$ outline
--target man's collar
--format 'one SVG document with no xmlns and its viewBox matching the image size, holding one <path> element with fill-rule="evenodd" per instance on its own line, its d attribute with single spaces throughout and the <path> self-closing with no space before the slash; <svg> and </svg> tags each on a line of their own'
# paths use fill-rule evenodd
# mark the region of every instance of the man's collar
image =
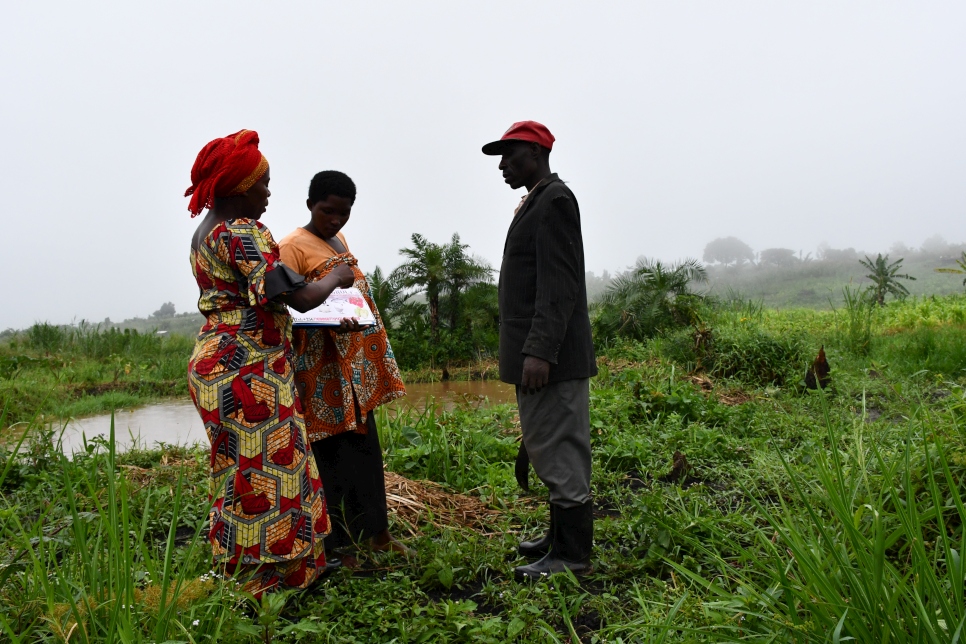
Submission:
<svg viewBox="0 0 966 644">
<path fill-rule="evenodd" d="M 532 190 L 528 191 L 528 194 L 530 194 L 537 190 L 537 189 L 547 185 L 555 181 L 559 180 L 557 173 L 551 173 L 542 179 L 536 184 Z"/>
</svg>

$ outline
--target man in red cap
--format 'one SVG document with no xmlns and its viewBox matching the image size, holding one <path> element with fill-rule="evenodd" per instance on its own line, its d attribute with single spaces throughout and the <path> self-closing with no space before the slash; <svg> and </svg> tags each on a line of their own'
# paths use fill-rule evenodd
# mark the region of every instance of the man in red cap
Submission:
<svg viewBox="0 0 966 644">
<path fill-rule="evenodd" d="M 525 449 L 537 474 L 550 491 L 550 529 L 542 539 L 519 544 L 520 555 L 540 560 L 515 569 L 516 578 L 530 578 L 570 570 L 578 576 L 592 571 L 593 514 L 590 488 L 591 466 L 589 415 L 589 380 L 597 371 L 587 304 L 583 250 L 578 203 L 572 191 L 550 170 L 549 157 L 555 139 L 545 126 L 532 120 L 515 123 L 500 139 L 482 147 L 484 154 L 502 157 L 498 167 L 512 189 L 526 187 L 527 192 L 516 209 L 505 244 L 499 282 L 500 336 L 500 380 L 515 385 Z"/>
</svg>

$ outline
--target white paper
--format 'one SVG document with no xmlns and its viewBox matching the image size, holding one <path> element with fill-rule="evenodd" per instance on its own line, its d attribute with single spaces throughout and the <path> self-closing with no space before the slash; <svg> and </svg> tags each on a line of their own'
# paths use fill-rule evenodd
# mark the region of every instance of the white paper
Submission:
<svg viewBox="0 0 966 644">
<path fill-rule="evenodd" d="M 321 305 L 305 313 L 301 313 L 290 308 L 294 326 L 339 326 L 342 320 L 346 318 L 356 318 L 361 326 L 369 326 L 375 324 L 375 318 L 373 314 L 359 289 L 353 288 L 335 289 Z"/>
</svg>

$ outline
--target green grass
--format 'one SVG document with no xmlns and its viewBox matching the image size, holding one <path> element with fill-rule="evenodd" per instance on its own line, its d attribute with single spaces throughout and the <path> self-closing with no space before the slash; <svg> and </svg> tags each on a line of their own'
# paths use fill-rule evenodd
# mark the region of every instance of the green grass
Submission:
<svg viewBox="0 0 966 644">
<path fill-rule="evenodd" d="M 6 423 L 13 424 L 30 421 L 40 415 L 54 420 L 106 412 L 175 396 L 187 396 L 186 369 L 194 339 L 179 335 L 161 336 L 133 331 L 102 330 L 98 327 L 84 324 L 74 327 L 39 324 L 0 342 L 0 404 L 8 408 Z"/>
<path fill-rule="evenodd" d="M 966 545 L 966 388 L 964 331 L 957 315 L 966 298 L 952 297 L 892 305 L 870 313 L 867 344 L 849 311 L 775 311 L 744 303 L 721 308 L 706 320 L 713 341 L 698 349 L 686 330 L 643 343 L 616 341 L 603 350 L 591 389 L 597 572 L 583 581 L 563 576 L 531 585 L 513 582 L 516 544 L 544 528 L 546 491 L 532 475 L 530 494 L 521 492 L 512 475 L 519 428 L 513 405 L 378 414 L 387 467 L 410 478 L 431 480 L 497 510 L 484 532 L 428 516 L 410 536 L 407 523 L 392 517 L 393 527 L 419 553 L 414 560 L 363 551 L 363 572 L 342 571 L 307 593 L 278 595 L 256 605 L 240 596 L 230 582 L 211 576 L 208 549 L 199 536 L 207 510 L 206 452 L 165 446 L 117 454 L 102 440 L 69 461 L 53 449 L 50 432 L 41 421 L 12 428 L 0 460 L 0 633 L 13 642 L 62 641 L 75 622 L 71 642 L 576 642 L 946 642 L 963 640 L 966 599 L 962 558 Z M 97 351 L 73 340 L 48 354 L 21 339 L 11 354 L 56 362 L 96 360 Z M 827 391 L 806 391 L 801 383 L 805 367 L 823 344 L 832 367 L 832 385 Z M 140 339 L 101 353 L 150 356 L 174 348 L 167 340 L 139 349 Z M 679 478 L 668 479 L 675 452 L 685 455 L 690 468 Z M 700 358 L 706 370 L 702 381 L 688 373 Z M 26 427 L 31 436 L 19 447 L 12 434 Z"/>
</svg>

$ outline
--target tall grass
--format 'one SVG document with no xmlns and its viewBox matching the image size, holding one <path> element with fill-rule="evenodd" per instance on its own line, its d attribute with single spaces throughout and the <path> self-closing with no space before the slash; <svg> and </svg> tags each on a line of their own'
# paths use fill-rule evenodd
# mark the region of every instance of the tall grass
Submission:
<svg viewBox="0 0 966 644">
<path fill-rule="evenodd" d="M 777 505 L 768 505 L 750 494 L 749 501 L 765 524 L 747 521 L 748 543 L 739 543 L 719 532 L 716 547 L 694 544 L 719 563 L 712 579 L 672 562 L 676 570 L 709 595 L 703 605 L 708 614 L 717 617 L 716 635 L 752 641 L 923 643 L 961 642 L 966 624 L 966 573 L 962 557 L 966 549 L 966 510 L 964 506 L 962 471 L 954 473 L 941 442 L 927 418 L 911 422 L 895 450 L 866 439 L 861 422 L 848 437 L 838 431 L 823 403 L 828 449 L 815 449 L 809 469 L 800 470 L 783 458 L 791 489 L 791 499 L 779 493 Z"/>
<path fill-rule="evenodd" d="M 377 421 L 388 467 L 411 478 L 437 481 L 461 492 L 488 487 L 491 492 L 513 478 L 506 465 L 513 462 L 518 449 L 517 434 L 511 432 L 511 417 L 508 407 L 490 408 L 491 417 L 482 417 L 469 409 L 444 410 L 431 400 L 424 408 L 404 407 L 389 413 L 382 410 Z"/>
<path fill-rule="evenodd" d="M 185 511 L 198 505 L 186 497 L 186 473 L 182 469 L 174 486 L 139 490 L 137 499 L 118 462 L 112 421 L 110 439 L 70 458 L 59 451 L 59 442 L 34 447 L 34 459 L 39 452 L 46 458 L 36 479 L 24 482 L 0 495 L 0 535 L 7 548 L 6 564 L 0 570 L 0 597 L 8 608 L 0 609 L 0 631 L 9 642 L 61 641 L 79 642 L 216 641 L 233 615 L 234 600 L 230 585 L 216 582 L 210 574 L 198 575 L 210 567 L 203 537 L 205 517 Z M 171 522 L 163 534 L 147 519 L 163 507 Z M 176 543 L 176 530 L 186 524 L 193 528 L 186 544 Z M 0 476 L 0 490 L 4 490 L 15 456 L 11 455 Z M 43 495 L 50 496 L 45 504 L 29 503 Z"/>
<path fill-rule="evenodd" d="M 875 302 L 872 292 L 867 289 L 847 286 L 842 289 L 844 304 L 844 315 L 839 331 L 845 345 L 850 351 L 859 356 L 866 356 L 870 352 L 873 327 L 873 318 L 875 311 Z"/>
<path fill-rule="evenodd" d="M 875 358 L 879 361 L 890 364 L 897 372 L 908 375 L 925 370 L 957 377 L 966 376 L 966 328 L 959 326 L 941 326 L 937 327 L 920 327 L 877 337 L 873 342 Z"/>
</svg>

